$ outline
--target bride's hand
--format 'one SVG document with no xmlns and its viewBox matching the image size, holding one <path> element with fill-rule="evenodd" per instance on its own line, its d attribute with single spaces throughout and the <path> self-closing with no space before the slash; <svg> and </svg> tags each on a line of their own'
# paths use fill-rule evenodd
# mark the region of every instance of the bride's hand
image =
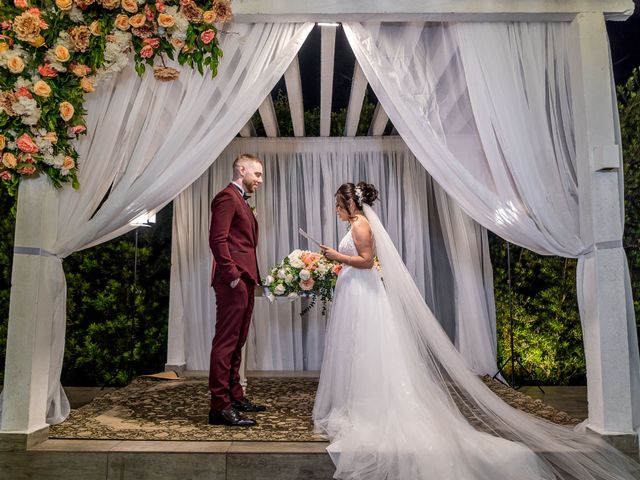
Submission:
<svg viewBox="0 0 640 480">
<path fill-rule="evenodd" d="M 339 252 L 325 245 L 321 245 L 321 250 L 325 257 L 330 260 L 333 261 L 337 261 L 339 256 Z"/>
</svg>

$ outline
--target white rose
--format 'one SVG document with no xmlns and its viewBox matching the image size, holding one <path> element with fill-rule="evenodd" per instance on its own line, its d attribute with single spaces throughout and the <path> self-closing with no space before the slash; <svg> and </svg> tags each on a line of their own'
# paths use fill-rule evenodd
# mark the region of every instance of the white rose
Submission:
<svg viewBox="0 0 640 480">
<path fill-rule="evenodd" d="M 288 296 L 288 298 L 298 298 L 298 294 L 295 292 L 291 292 Z"/>
<path fill-rule="evenodd" d="M 285 282 L 289 283 L 293 281 L 294 278 L 292 274 L 287 274 L 284 279 L 285 281 Z"/>
<path fill-rule="evenodd" d="M 309 279 L 311 277 L 311 273 L 308 270 L 304 269 L 300 271 L 299 275 L 300 279 L 305 281 Z"/>
<path fill-rule="evenodd" d="M 305 263 L 298 257 L 297 257 L 293 259 L 290 259 L 290 264 L 295 268 L 301 268 L 305 267 Z"/>
<path fill-rule="evenodd" d="M 264 285 L 267 286 L 271 285 L 274 281 L 274 278 L 270 275 L 269 275 L 265 278 L 264 283 Z"/>
<path fill-rule="evenodd" d="M 284 279 L 287 273 L 286 272 L 284 269 L 280 269 L 277 274 L 278 278 L 280 278 Z"/>
<path fill-rule="evenodd" d="M 274 292 L 275 295 L 283 295 L 285 291 L 285 287 L 282 285 L 280 284 L 275 287 Z"/>
</svg>

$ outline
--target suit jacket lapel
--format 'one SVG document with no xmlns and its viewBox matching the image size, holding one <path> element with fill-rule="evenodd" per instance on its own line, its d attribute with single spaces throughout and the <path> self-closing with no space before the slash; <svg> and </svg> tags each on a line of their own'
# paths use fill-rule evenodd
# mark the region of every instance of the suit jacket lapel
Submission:
<svg viewBox="0 0 640 480">
<path fill-rule="evenodd" d="M 242 194 L 238 188 L 231 182 L 228 187 L 235 191 L 238 196 L 245 207 L 245 214 L 248 215 L 252 226 L 252 230 L 254 243 L 257 247 L 258 235 L 258 226 L 257 219 L 254 214 L 253 211 L 247 201 L 244 199 Z"/>
</svg>

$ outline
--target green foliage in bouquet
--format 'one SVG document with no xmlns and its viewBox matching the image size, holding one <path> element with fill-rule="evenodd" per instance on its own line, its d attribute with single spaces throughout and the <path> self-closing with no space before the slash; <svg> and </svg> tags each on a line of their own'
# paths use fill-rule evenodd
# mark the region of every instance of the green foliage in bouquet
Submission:
<svg viewBox="0 0 640 480">
<path fill-rule="evenodd" d="M 307 296 L 311 298 L 311 304 L 301 313 L 303 314 L 315 305 L 315 301 L 319 297 L 323 305 L 323 314 L 326 314 L 326 304 L 333 299 L 333 291 L 342 265 L 327 259 L 320 253 L 303 250 L 294 250 L 278 265 L 274 267 L 263 281 L 263 285 L 267 288 L 269 293 L 268 297 L 272 299 L 276 296 L 280 297 L 297 298 L 301 296 Z"/>
<path fill-rule="evenodd" d="M 21 177 L 42 173 L 47 175 L 57 188 L 67 181 L 77 188 L 78 155 L 73 140 L 86 132 L 84 98 L 99 84 L 123 69 L 134 58 L 136 72 L 143 74 L 146 67 L 176 56 L 179 63 L 197 69 L 202 74 L 207 67 L 215 77 L 222 52 L 219 46 L 217 24 L 228 21 L 231 17 L 230 0 L 0 0 L 0 181 L 14 192 Z M 160 81 L 170 81 L 178 77 L 179 72 L 172 68 L 156 64 L 153 75 Z"/>
</svg>

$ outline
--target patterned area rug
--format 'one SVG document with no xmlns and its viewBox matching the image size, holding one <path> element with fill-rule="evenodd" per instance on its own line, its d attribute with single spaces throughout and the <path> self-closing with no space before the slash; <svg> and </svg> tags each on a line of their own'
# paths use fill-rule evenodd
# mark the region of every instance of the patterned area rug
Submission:
<svg viewBox="0 0 640 480">
<path fill-rule="evenodd" d="M 236 429 L 207 425 L 208 395 L 206 378 L 188 378 L 176 380 L 155 380 L 147 378 L 138 378 L 129 385 L 100 397 L 80 408 L 73 410 L 66 422 L 50 427 L 49 438 L 68 439 L 170 440 L 235 441 L 285 441 L 294 442 L 325 441 L 324 437 L 314 434 L 311 416 L 318 379 L 289 377 L 285 378 L 250 378 L 247 394 L 253 401 L 267 406 L 267 412 L 247 415 L 256 418 L 258 426 L 246 429 Z M 484 378 L 486 384 L 512 406 L 557 423 L 576 425 L 579 421 L 526 395 L 509 388 L 490 378 Z"/>
</svg>

